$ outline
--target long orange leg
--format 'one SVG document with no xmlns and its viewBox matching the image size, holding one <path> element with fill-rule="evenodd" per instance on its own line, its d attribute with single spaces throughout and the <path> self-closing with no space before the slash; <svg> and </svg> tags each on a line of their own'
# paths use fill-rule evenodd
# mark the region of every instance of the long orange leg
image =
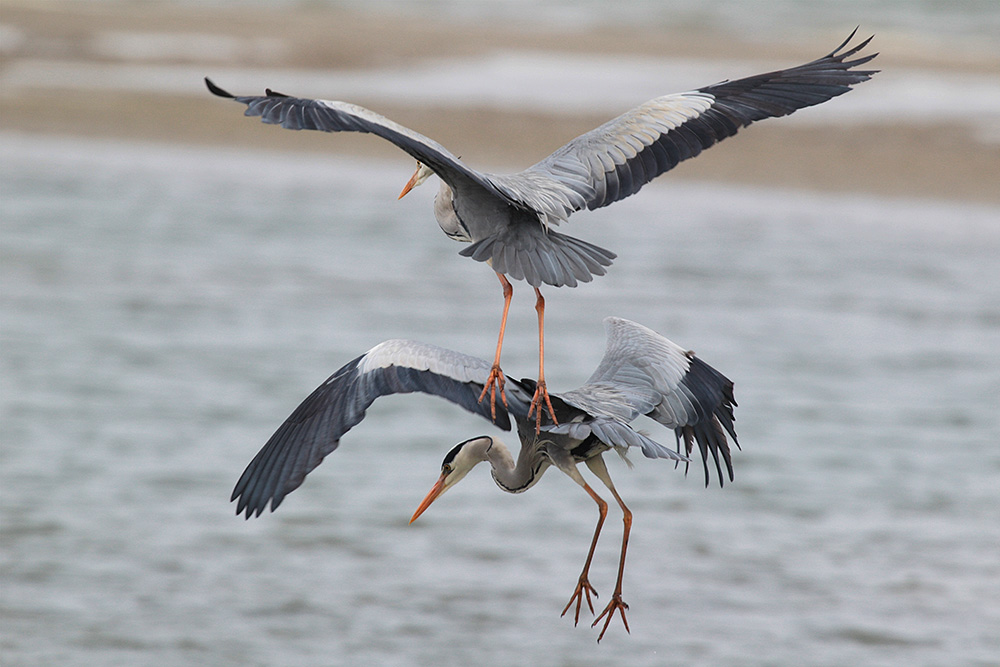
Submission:
<svg viewBox="0 0 1000 667">
<path fill-rule="evenodd" d="M 573 595 L 562 612 L 561 617 L 565 615 L 575 601 L 576 607 L 574 618 L 574 625 L 578 624 L 580 611 L 585 596 L 592 615 L 595 611 L 591 600 L 591 592 L 595 598 L 599 596 L 589 581 L 589 571 L 601 530 L 607 514 L 608 505 L 585 481 L 582 485 L 599 506 L 599 520 L 596 527 L 588 555 Z"/>
<path fill-rule="evenodd" d="M 607 486 L 622 509 L 624 525 L 620 561 L 615 589 L 608 604 L 592 625 L 593 628 L 607 615 L 605 622 L 597 641 L 600 642 L 617 610 L 624 624 L 626 631 L 630 633 L 625 613 L 629 606 L 622 600 L 622 586 L 626 555 L 632 520 L 632 514 L 615 489 L 602 458 L 596 457 L 586 461 L 588 466 Z"/>
<path fill-rule="evenodd" d="M 507 319 L 513 291 L 512 286 L 502 273 L 496 272 L 502 285 L 504 300 L 504 305 L 495 357 L 490 373 L 477 402 L 482 402 L 488 393 L 490 394 L 492 420 L 496 421 L 496 394 L 499 390 L 504 407 L 508 405 L 503 390 L 505 383 L 505 377 L 500 368 L 500 359 Z"/>
<path fill-rule="evenodd" d="M 534 412 L 536 417 L 536 436 L 540 431 L 542 412 L 542 402 L 547 407 L 551 419 L 554 424 L 558 424 L 546 386 L 544 375 L 544 314 L 545 302 L 539 289 L 535 286 L 536 300 L 536 310 L 538 315 L 539 329 L 539 374 L 535 392 L 529 408 L 528 417 Z"/>
</svg>

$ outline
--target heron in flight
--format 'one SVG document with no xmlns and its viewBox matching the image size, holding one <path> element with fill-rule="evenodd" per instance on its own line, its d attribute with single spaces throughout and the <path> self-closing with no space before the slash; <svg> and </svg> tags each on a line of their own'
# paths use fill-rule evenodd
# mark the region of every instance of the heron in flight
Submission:
<svg viewBox="0 0 1000 667">
<path fill-rule="evenodd" d="M 543 406 L 554 420 L 558 419 L 547 391 L 544 372 L 544 300 L 540 290 L 541 284 L 573 287 L 603 274 L 616 255 L 612 252 L 552 229 L 578 210 L 604 207 L 638 192 L 647 182 L 753 122 L 786 115 L 848 92 L 852 85 L 869 79 L 877 70 L 855 69 L 873 59 L 877 53 L 853 58 L 872 38 L 845 50 L 857 31 L 826 56 L 802 65 L 653 99 L 578 137 L 522 172 L 506 175 L 479 172 L 471 168 L 437 142 L 363 107 L 344 102 L 291 97 L 268 89 L 264 96 L 234 96 L 205 78 L 210 92 L 247 105 L 246 114 L 292 130 L 351 131 L 371 133 L 390 141 L 419 161 L 417 168 L 400 197 L 435 173 L 442 183 L 434 201 L 434 215 L 446 236 L 471 244 L 459 254 L 490 264 L 502 284 L 504 304 L 494 361 L 481 398 L 489 394 L 492 410 L 506 380 L 499 363 L 513 289 L 507 277 L 525 281 L 535 289 L 539 336 L 539 370 L 531 406 L 539 431 Z"/>
<path fill-rule="evenodd" d="M 366 409 L 380 396 L 416 392 L 440 396 L 495 423 L 501 429 L 510 430 L 512 417 L 522 446 L 516 458 L 500 439 L 485 434 L 459 443 L 445 456 L 438 479 L 411 518 L 411 524 L 437 499 L 480 463 L 489 462 L 496 485 L 508 493 L 520 493 L 534 486 L 548 467 L 555 466 L 583 488 L 599 507 L 599 518 L 585 563 L 563 615 L 575 604 L 574 624 L 578 623 L 583 600 L 594 614 L 591 595 L 598 595 L 588 579 L 590 566 L 609 505 L 584 479 L 577 465 L 583 462 L 608 489 L 623 512 L 624 525 L 617 579 L 610 601 L 592 625 L 606 619 L 597 641 L 601 641 L 616 611 L 628 629 L 621 589 L 632 515 L 615 488 L 601 455 L 613 449 L 624 458 L 627 448 L 638 447 L 646 457 L 688 462 L 695 444 L 699 448 L 708 485 L 710 455 L 721 485 L 726 474 L 734 479 L 727 433 L 738 447 L 734 424 L 733 383 L 699 358 L 650 329 L 630 321 L 612 317 L 605 320 L 607 344 L 603 359 L 586 383 L 577 389 L 550 396 L 554 412 L 537 433 L 531 407 L 536 381 L 507 378 L 501 389 L 505 398 L 495 412 L 479 399 L 483 388 L 491 377 L 490 362 L 435 346 L 404 340 L 386 340 L 342 367 L 307 397 L 255 456 L 237 482 L 231 499 L 237 501 L 237 515 L 259 516 L 270 502 L 272 512 L 338 444 L 342 436 L 364 419 Z M 674 430 L 681 453 L 659 443 L 628 425 L 642 414 Z"/>
</svg>

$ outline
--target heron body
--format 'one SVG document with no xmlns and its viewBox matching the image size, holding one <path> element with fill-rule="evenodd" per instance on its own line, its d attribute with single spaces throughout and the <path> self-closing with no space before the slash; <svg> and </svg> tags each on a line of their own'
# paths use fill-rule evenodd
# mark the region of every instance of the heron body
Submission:
<svg viewBox="0 0 1000 667">
<path fill-rule="evenodd" d="M 544 377 L 544 302 L 539 288 L 543 285 L 572 287 L 604 274 L 616 256 L 613 252 L 551 229 L 579 210 L 604 207 L 638 192 L 647 182 L 757 120 L 783 116 L 848 92 L 852 86 L 870 78 L 876 70 L 857 69 L 878 54 L 855 57 L 872 38 L 845 50 L 857 30 L 828 55 L 802 65 L 655 98 L 576 138 L 524 171 L 505 175 L 480 172 L 470 168 L 439 143 L 363 107 L 344 102 L 291 97 L 268 90 L 264 96 L 234 96 L 205 79 L 211 92 L 247 105 L 246 114 L 292 130 L 349 131 L 371 133 L 391 142 L 418 160 L 418 168 L 400 196 L 435 173 L 442 181 L 433 209 L 440 226 L 448 237 L 471 244 L 459 254 L 489 264 L 497 273 L 503 288 L 504 306 L 495 358 L 482 398 L 489 392 L 492 409 L 505 381 L 499 362 L 512 288 L 507 278 L 525 281 L 535 289 L 539 326 L 539 375 L 531 406 L 539 432 L 543 405 L 554 416 Z"/>
<path fill-rule="evenodd" d="M 537 428 L 531 407 L 536 381 L 505 378 L 502 401 L 495 408 L 478 400 L 493 370 L 490 362 L 439 347 L 406 340 L 385 341 L 343 366 L 307 397 L 272 436 L 247 467 L 232 493 L 239 515 L 258 516 L 270 505 L 272 511 L 339 445 L 341 437 L 364 419 L 366 409 L 380 396 L 416 392 L 440 396 L 508 430 L 516 425 L 521 446 L 516 458 L 499 438 L 481 435 L 458 444 L 445 456 L 439 479 L 414 514 L 411 522 L 479 463 L 489 462 L 495 483 L 504 491 L 517 494 L 532 487 L 549 467 L 556 467 L 580 485 L 599 505 L 599 519 L 583 571 L 564 614 L 576 603 L 576 621 L 584 598 L 593 612 L 588 571 L 607 511 L 607 504 L 586 482 L 577 467 L 582 462 L 604 483 L 622 509 L 625 523 L 617 583 L 611 601 L 595 622 L 606 619 L 600 638 L 617 610 L 627 625 L 621 591 L 631 514 L 615 489 L 601 455 L 612 449 L 622 455 L 635 446 L 647 457 L 688 463 L 694 447 L 700 450 L 707 485 L 710 478 L 709 457 L 713 460 L 720 484 L 733 473 L 729 438 L 738 446 L 734 425 L 733 383 L 701 359 L 644 326 L 619 318 L 606 318 L 607 347 L 601 362 L 583 387 L 550 396 L 554 413 Z M 629 425 L 642 414 L 674 430 L 679 451 L 659 443 Z"/>
</svg>

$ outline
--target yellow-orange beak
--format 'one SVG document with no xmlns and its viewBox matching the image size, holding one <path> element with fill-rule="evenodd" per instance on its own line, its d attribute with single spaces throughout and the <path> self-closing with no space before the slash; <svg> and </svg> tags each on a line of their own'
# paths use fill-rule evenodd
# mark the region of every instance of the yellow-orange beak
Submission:
<svg viewBox="0 0 1000 667">
<path fill-rule="evenodd" d="M 411 525 L 431 504 L 434 500 L 442 494 L 445 489 L 445 483 L 446 475 L 442 474 L 417 509 L 410 520 Z"/>
<path fill-rule="evenodd" d="M 404 196 L 416 186 L 418 182 L 421 171 L 421 165 L 419 165 L 413 175 L 405 185 L 397 199 L 400 199 Z"/>
</svg>

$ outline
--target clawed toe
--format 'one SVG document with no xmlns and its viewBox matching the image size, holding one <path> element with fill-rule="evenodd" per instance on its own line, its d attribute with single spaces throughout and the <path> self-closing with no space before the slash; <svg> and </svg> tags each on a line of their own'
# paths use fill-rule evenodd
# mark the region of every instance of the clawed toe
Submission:
<svg viewBox="0 0 1000 667">
<path fill-rule="evenodd" d="M 550 418 L 553 424 L 558 424 L 547 388 L 544 380 L 540 380 L 537 384 L 529 409 L 528 415 L 529 419 L 534 413 L 536 422 L 536 434 L 540 433 L 540 429 L 543 407 L 548 410 Z"/>
<path fill-rule="evenodd" d="M 597 641 L 600 642 L 604 635 L 616 611 L 619 612 L 626 631 L 630 634 L 630 631 L 625 613 L 629 606 L 624 602 L 619 594 L 615 594 L 607 606 L 597 618 L 592 625 L 594 628 L 606 615 L 607 617 Z"/>
<path fill-rule="evenodd" d="M 506 377 L 497 365 L 494 365 L 478 399 L 478 403 L 482 403 L 488 393 L 490 397 L 491 419 L 496 422 L 496 396 L 499 391 L 501 401 L 506 409 L 507 403 L 506 396 L 504 392 Z"/>
<path fill-rule="evenodd" d="M 574 618 L 574 627 L 578 624 L 582 603 L 585 596 L 591 614 L 594 614 L 594 609 L 591 598 L 591 593 L 595 598 L 599 596 L 597 592 L 585 577 L 581 577 L 578 583 L 574 593 L 562 612 L 561 617 L 565 615 L 575 601 L 576 607 Z"/>
</svg>

